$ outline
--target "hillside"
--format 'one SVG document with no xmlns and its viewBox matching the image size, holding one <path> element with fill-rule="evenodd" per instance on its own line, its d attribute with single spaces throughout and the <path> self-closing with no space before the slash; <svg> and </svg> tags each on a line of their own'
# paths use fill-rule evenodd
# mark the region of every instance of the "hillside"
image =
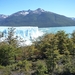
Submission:
<svg viewBox="0 0 75 75">
<path fill-rule="evenodd" d="M 4 18 L 1 19 L 0 17 L 0 26 L 32 26 L 45 27 L 52 27 L 65 26 L 75 26 L 75 21 L 70 18 L 69 18 L 65 16 L 61 15 L 48 11 L 46 11 L 40 8 L 39 8 L 35 10 L 29 10 L 25 11 L 25 10 L 14 13 L 11 15 L 10 15 L 7 17 L 3 19 Z"/>
</svg>

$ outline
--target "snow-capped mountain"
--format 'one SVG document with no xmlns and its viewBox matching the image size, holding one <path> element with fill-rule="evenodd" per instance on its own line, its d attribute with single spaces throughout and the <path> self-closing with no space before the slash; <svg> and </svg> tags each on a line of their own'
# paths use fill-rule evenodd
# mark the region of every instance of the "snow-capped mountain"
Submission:
<svg viewBox="0 0 75 75">
<path fill-rule="evenodd" d="M 46 11 L 40 8 L 39 8 L 35 10 L 32 10 L 28 9 L 30 10 L 25 10 L 17 12 L 13 14 L 11 14 L 11 16 L 14 15 L 14 16 L 23 15 L 25 16 L 29 14 L 41 14 L 42 12 L 46 12 Z"/>
<path fill-rule="evenodd" d="M 22 11 L 20 11 L 10 15 L 11 16 L 15 16 L 22 15 L 27 16 L 25 15 L 29 14 L 29 12 L 24 10 Z"/>
<path fill-rule="evenodd" d="M 9 16 L 1 14 L 0 15 L 0 21 L 1 21 L 7 18 Z"/>
<path fill-rule="evenodd" d="M 2 15 L 0 17 L 1 17 L 0 20 L 0 26 L 30 26 L 45 27 L 51 27 L 66 26 L 75 26 L 75 20 L 73 20 L 70 18 L 63 15 L 61 15 L 54 13 L 50 11 L 46 11 L 40 8 L 39 8 L 35 10 L 29 10 L 31 9 L 27 10 L 19 11 L 15 13 L 12 13 L 12 14 L 8 16 Z"/>
<path fill-rule="evenodd" d="M 9 17 L 6 15 L 1 14 L 0 16 L 0 20 L 2 18 L 3 19 Z"/>
<path fill-rule="evenodd" d="M 73 18 L 72 16 L 72 20 L 75 20 L 74 16 Z"/>
<path fill-rule="evenodd" d="M 35 10 L 31 13 L 40 14 L 43 12 L 47 12 L 46 11 L 40 8 L 39 8 Z"/>
</svg>

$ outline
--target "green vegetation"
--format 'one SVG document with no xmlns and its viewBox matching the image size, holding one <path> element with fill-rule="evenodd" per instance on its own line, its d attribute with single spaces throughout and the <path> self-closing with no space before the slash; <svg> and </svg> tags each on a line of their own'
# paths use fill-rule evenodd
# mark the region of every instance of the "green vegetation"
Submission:
<svg viewBox="0 0 75 75">
<path fill-rule="evenodd" d="M 75 75 L 75 31 L 71 34 L 67 34 L 63 31 L 58 31 L 57 33 L 53 34 L 47 34 L 39 38 L 35 41 L 33 43 L 31 46 L 28 46 L 18 47 L 16 38 L 12 38 L 14 34 L 14 30 L 15 29 L 11 28 L 10 27 L 8 35 L 8 39 L 7 43 L 6 41 L 0 43 L 0 75 L 22 75 L 20 74 L 25 75 Z"/>
</svg>

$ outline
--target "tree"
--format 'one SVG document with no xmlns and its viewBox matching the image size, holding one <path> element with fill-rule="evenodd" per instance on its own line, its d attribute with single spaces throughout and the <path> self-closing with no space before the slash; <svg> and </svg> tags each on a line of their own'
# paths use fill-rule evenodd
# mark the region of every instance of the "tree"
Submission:
<svg viewBox="0 0 75 75">
<path fill-rule="evenodd" d="M 11 27 L 12 28 L 8 28 L 8 38 L 7 36 L 6 40 L 9 46 L 10 44 L 13 48 L 14 46 L 14 52 L 13 50 L 14 54 L 14 59 L 16 63 L 17 59 L 17 56 L 19 51 L 18 48 L 18 44 L 17 37 L 15 35 L 15 28 Z"/>
<path fill-rule="evenodd" d="M 51 41 L 54 37 L 54 34 L 47 34 L 45 35 L 38 40 L 40 41 L 36 41 L 34 45 L 35 45 L 35 49 L 36 47 L 39 53 L 38 56 L 40 57 L 38 58 L 45 59 L 46 57 L 46 53 L 47 49 L 49 46 Z"/>
<path fill-rule="evenodd" d="M 36 75 L 47 75 L 47 70 L 48 72 L 46 64 L 43 62 L 39 60 L 38 59 L 36 66 Z M 41 62 L 42 62 L 42 63 L 41 64 Z"/>
<path fill-rule="evenodd" d="M 74 58 L 75 54 L 75 31 L 73 31 L 73 33 L 71 34 L 72 44 L 73 49 L 72 47 L 71 52 L 71 53 L 73 56 Z"/>
<path fill-rule="evenodd" d="M 0 64 L 5 66 L 10 64 L 12 60 L 13 62 L 14 59 L 14 47 L 11 47 L 13 46 L 6 44 L 8 43 L 3 42 L 1 43 L 0 44 Z"/>
<path fill-rule="evenodd" d="M 24 73 L 26 75 L 30 75 L 32 65 L 29 61 L 25 60 L 23 61 L 19 61 L 17 64 L 17 65 L 19 68 L 20 75 L 22 73 Z"/>
<path fill-rule="evenodd" d="M 3 56 L 0 57 L 1 61 L 0 59 L 1 65 L 6 65 L 10 64 L 10 62 L 11 62 L 11 63 L 16 62 L 16 57 L 18 54 L 20 50 L 17 49 L 19 49 L 17 43 L 17 41 L 18 43 L 17 38 L 16 39 L 14 33 L 15 35 L 15 28 L 11 27 L 13 28 L 8 28 L 8 35 L 5 41 L 1 43 L 0 44 L 0 54 Z M 11 57 L 12 57 L 12 58 L 11 59 Z M 11 60 L 11 61 L 10 61 L 10 60 Z"/>
<path fill-rule="evenodd" d="M 69 49 L 67 49 L 68 43 L 68 39 L 69 41 L 68 37 L 68 33 L 67 35 L 64 31 L 58 31 L 55 35 L 56 38 L 57 36 L 58 43 L 58 47 L 60 54 L 64 54 L 65 51 Z"/>
<path fill-rule="evenodd" d="M 8 28 L 8 38 L 6 39 L 8 43 L 9 44 L 15 47 L 19 46 L 16 44 L 18 43 L 17 39 L 15 35 L 15 28 L 11 27 L 13 28 Z"/>
<path fill-rule="evenodd" d="M 58 44 L 57 46 L 58 40 L 55 39 L 55 36 L 51 41 L 49 45 L 48 45 L 46 49 L 47 49 L 46 54 L 47 58 L 46 62 L 48 69 L 49 75 L 53 75 L 53 72 L 54 74 L 56 67 L 57 69 L 58 62 L 60 58 L 60 55 L 58 49 Z"/>
</svg>

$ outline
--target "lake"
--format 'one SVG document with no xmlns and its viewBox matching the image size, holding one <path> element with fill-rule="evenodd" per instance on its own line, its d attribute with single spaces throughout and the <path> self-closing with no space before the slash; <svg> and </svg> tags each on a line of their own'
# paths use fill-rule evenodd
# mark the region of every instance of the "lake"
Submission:
<svg viewBox="0 0 75 75">
<path fill-rule="evenodd" d="M 66 32 L 67 33 L 71 33 L 75 30 L 75 26 L 68 26 L 66 27 L 53 27 L 43 28 L 39 28 L 40 31 L 47 33 L 56 33 L 57 31 L 61 31 L 62 30 Z"/>
</svg>

